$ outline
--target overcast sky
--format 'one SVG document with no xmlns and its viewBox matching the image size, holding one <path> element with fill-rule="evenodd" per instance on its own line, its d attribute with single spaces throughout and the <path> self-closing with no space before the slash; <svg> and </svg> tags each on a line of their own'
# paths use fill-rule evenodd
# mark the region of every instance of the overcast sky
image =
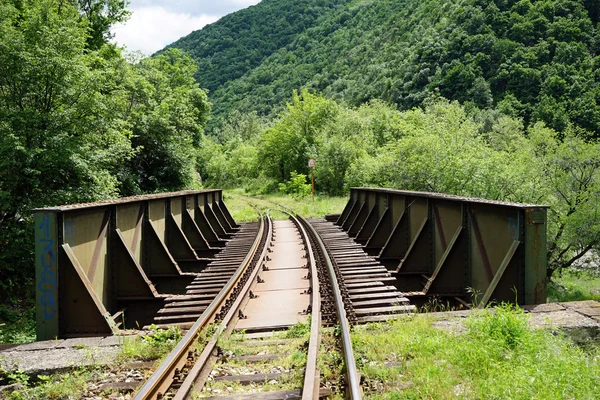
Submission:
<svg viewBox="0 0 600 400">
<path fill-rule="evenodd" d="M 133 12 L 127 24 L 114 27 L 115 40 L 118 44 L 123 45 L 130 51 L 140 51 L 149 55 L 180 38 L 213 22 L 225 15 L 246 7 L 257 4 L 261 0 L 130 0 L 129 10 Z"/>
</svg>

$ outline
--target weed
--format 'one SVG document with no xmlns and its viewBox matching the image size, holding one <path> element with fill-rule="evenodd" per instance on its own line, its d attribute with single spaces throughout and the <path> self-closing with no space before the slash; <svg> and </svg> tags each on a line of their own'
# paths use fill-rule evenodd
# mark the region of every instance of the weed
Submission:
<svg viewBox="0 0 600 400">
<path fill-rule="evenodd" d="M 593 269 L 581 269 L 571 268 L 563 271 L 559 274 L 555 273 L 552 280 L 548 285 L 548 302 L 562 302 L 586 300 L 595 300 L 600 301 L 600 273 Z"/>
<path fill-rule="evenodd" d="M 300 338 L 308 336 L 310 332 L 310 314 L 306 321 L 300 321 L 285 331 L 284 338 Z"/>
<path fill-rule="evenodd" d="M 16 382 L 21 383 L 23 387 L 7 395 L 5 398 L 12 400 L 39 399 L 70 399 L 81 398 L 85 392 L 88 383 L 92 378 L 92 370 L 84 368 L 75 370 L 68 374 L 55 375 L 49 376 L 38 376 L 39 382 L 34 386 L 28 386 L 28 378 Z"/>
<path fill-rule="evenodd" d="M 14 306 L 0 305 L 0 329 L 0 343 L 25 343 L 35 341 L 35 308 L 29 304 L 21 304 Z"/>
<path fill-rule="evenodd" d="M 347 202 L 347 197 L 316 196 L 314 202 L 307 198 L 299 199 L 292 196 L 281 194 L 274 194 L 254 196 L 249 196 L 239 189 L 225 191 L 224 196 L 225 202 L 234 219 L 239 222 L 257 221 L 257 212 L 247 203 L 249 202 L 262 209 L 272 209 L 271 215 L 273 219 L 287 219 L 287 215 L 277 211 L 278 205 L 282 205 L 294 212 L 307 218 L 318 217 L 322 217 L 327 214 L 341 213 Z"/>
<path fill-rule="evenodd" d="M 528 326 L 528 317 L 521 308 L 510 303 L 502 303 L 494 309 L 495 313 L 488 310 L 484 311 L 476 318 L 469 318 L 466 324 L 469 334 L 482 341 L 491 340 L 496 340 L 501 347 L 506 347 L 513 349 L 527 341 L 532 331 Z"/>
<path fill-rule="evenodd" d="M 132 337 L 125 337 L 118 356 L 121 361 L 134 359 L 145 360 L 155 360 L 165 356 L 174 348 L 181 338 L 181 332 L 179 327 L 171 327 L 167 329 L 160 329 L 153 325 L 151 327 L 151 333 L 143 337 L 136 336 Z"/>
<path fill-rule="evenodd" d="M 597 398 L 596 382 L 600 379 L 600 360 L 598 348 L 588 352 L 584 352 L 563 336 L 557 336 L 548 331 L 528 328 L 527 315 L 520 309 L 511 305 L 502 304 L 494 310 L 488 309 L 475 313 L 465 321 L 466 333 L 458 334 L 434 328 L 432 324 L 433 318 L 427 315 L 420 315 L 383 324 L 372 324 L 355 328 L 353 336 L 355 355 L 365 382 L 364 387 L 368 398 L 439 399 L 514 399 Z"/>
</svg>

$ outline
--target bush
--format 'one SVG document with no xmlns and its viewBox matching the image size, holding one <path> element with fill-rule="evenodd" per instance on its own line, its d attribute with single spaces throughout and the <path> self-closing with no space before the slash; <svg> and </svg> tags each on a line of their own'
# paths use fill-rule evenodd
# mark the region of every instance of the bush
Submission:
<svg viewBox="0 0 600 400">
<path fill-rule="evenodd" d="M 279 188 L 280 192 L 291 195 L 298 198 L 308 197 L 311 193 L 311 185 L 306 183 L 307 179 L 307 176 L 303 174 L 299 174 L 295 171 L 291 171 L 290 178 L 286 183 L 279 184 Z"/>
</svg>

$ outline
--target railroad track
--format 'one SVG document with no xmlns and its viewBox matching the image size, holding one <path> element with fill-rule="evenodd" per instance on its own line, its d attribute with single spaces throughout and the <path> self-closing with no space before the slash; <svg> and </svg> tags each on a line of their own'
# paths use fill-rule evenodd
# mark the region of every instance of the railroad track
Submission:
<svg viewBox="0 0 600 400">
<path fill-rule="evenodd" d="M 288 221 L 272 221 L 267 212 L 262 214 L 259 222 L 242 225 L 212 262 L 188 285 L 187 294 L 170 297 L 155 318 L 155 324 L 163 327 L 177 325 L 189 331 L 136 395 L 134 399 L 166 399 L 213 398 L 222 400 L 245 398 L 277 399 L 290 398 L 312 399 L 331 396 L 331 392 L 321 380 L 317 362 L 321 345 L 320 341 L 324 326 L 335 326 L 339 333 L 338 350 L 342 356 L 344 367 L 343 388 L 333 385 L 351 399 L 361 398 L 360 379 L 355 365 L 350 334 L 351 324 L 387 319 L 415 309 L 390 283 L 393 279 L 383 267 L 378 265 L 350 240 L 323 219 L 310 221 L 291 215 Z M 251 365 L 265 365 L 289 357 L 290 352 L 302 361 L 282 370 L 265 370 Z M 261 393 L 231 395 L 239 385 L 256 385 L 262 383 L 269 383 Z M 291 338 L 288 329 L 299 325 L 309 327 L 309 331 L 299 338 Z M 219 382 L 232 385 L 226 391 L 202 389 L 208 386 L 215 387 Z M 241 332 L 244 340 L 237 340 L 234 332 Z"/>
</svg>

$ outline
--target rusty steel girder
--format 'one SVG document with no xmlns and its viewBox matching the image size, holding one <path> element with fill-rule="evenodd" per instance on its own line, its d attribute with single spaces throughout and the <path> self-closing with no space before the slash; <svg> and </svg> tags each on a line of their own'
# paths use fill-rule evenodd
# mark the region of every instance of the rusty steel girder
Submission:
<svg viewBox="0 0 600 400">
<path fill-rule="evenodd" d="M 238 228 L 222 200 L 222 190 L 205 190 L 148 195 L 91 203 L 40 209 L 35 209 L 36 271 L 36 329 L 38 341 L 62 337 L 112 334 L 123 328 L 136 328 L 149 324 L 156 313 L 164 304 L 167 295 L 185 293 L 185 288 L 208 263 Z"/>
<path fill-rule="evenodd" d="M 432 296 L 453 297 L 460 301 L 467 298 L 481 307 L 492 300 L 514 302 L 521 305 L 546 303 L 546 230 L 547 206 L 501 202 L 432 193 L 370 188 L 352 188 L 349 201 L 336 223 L 398 277 L 398 289 L 417 297 L 427 298 Z"/>
</svg>

